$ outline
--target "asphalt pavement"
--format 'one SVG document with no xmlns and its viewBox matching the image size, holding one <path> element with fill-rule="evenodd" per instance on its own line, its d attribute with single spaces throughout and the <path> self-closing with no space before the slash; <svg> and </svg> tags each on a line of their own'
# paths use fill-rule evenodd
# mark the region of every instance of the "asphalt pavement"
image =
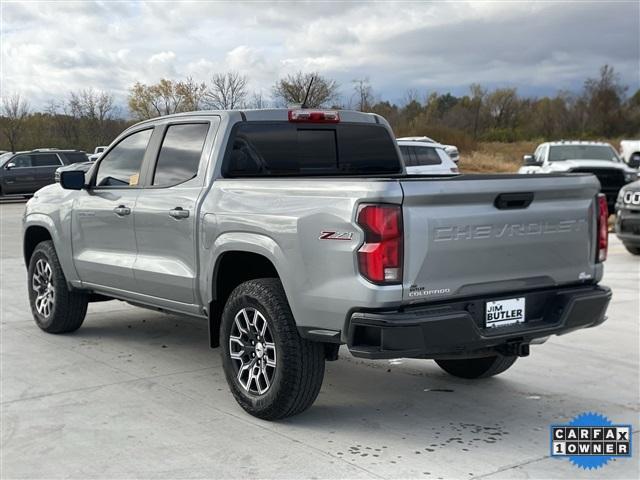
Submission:
<svg viewBox="0 0 640 480">
<path fill-rule="evenodd" d="M 219 351 L 208 348 L 206 323 L 195 319 L 156 313 L 116 301 L 91 304 L 83 327 L 71 335 L 51 335 L 41 332 L 33 322 L 27 300 L 26 272 L 21 255 L 21 218 L 24 202 L 0 204 L 0 475 L 3 479 L 18 478 L 364 478 L 487 479 L 510 478 L 639 478 L 639 426 L 640 258 L 628 254 L 612 234 L 604 282 L 614 293 L 608 321 L 601 326 L 550 339 L 546 344 L 531 347 L 531 357 L 523 358 L 501 376 L 481 381 L 467 381 L 447 376 L 430 360 L 366 361 L 352 358 L 343 347 L 338 361 L 328 363 L 322 390 L 314 406 L 302 415 L 272 424 L 249 416 L 234 401 L 224 380 Z M 593 411 L 607 416 L 612 422 L 633 424 L 634 458 L 614 460 L 598 471 L 586 471 L 549 455 L 549 425 L 568 422 L 577 414 Z"/>
</svg>

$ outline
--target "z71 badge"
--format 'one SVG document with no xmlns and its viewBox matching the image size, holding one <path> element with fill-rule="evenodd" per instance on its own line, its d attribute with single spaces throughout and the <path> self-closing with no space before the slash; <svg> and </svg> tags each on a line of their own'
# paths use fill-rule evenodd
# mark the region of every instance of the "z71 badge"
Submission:
<svg viewBox="0 0 640 480">
<path fill-rule="evenodd" d="M 351 240 L 353 236 L 353 232 L 347 232 L 325 231 L 321 231 L 319 238 L 321 240 L 347 240 L 347 241 Z"/>
</svg>

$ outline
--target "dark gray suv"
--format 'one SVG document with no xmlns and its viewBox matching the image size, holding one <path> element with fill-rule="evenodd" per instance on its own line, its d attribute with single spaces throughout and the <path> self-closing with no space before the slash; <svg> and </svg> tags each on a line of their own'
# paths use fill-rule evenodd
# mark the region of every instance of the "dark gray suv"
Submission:
<svg viewBox="0 0 640 480">
<path fill-rule="evenodd" d="M 38 149 L 37 150 L 0 154 L 0 195 L 29 195 L 41 188 L 54 182 L 56 168 L 63 166 L 88 161 L 88 157 L 84 152 L 76 150 Z"/>
</svg>

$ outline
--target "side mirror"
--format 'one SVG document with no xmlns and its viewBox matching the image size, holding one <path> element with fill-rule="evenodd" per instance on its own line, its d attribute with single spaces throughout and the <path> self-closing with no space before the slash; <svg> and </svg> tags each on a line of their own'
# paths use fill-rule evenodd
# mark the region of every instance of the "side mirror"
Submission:
<svg viewBox="0 0 640 480">
<path fill-rule="evenodd" d="M 15 167 L 17 165 L 13 162 L 9 162 L 6 166 L 5 168 L 8 170 L 9 170 Z"/>
<path fill-rule="evenodd" d="M 82 190 L 85 186 L 85 175 L 83 171 L 75 170 L 69 170 L 60 172 L 60 184 L 64 189 L 75 190 Z"/>
<path fill-rule="evenodd" d="M 640 154 L 634 154 L 629 158 L 628 165 L 632 168 L 636 168 L 636 169 L 640 168 Z"/>
<path fill-rule="evenodd" d="M 533 155 L 524 155 L 523 158 L 523 164 L 526 166 L 538 166 L 542 165 L 542 163 L 537 161 Z"/>
</svg>

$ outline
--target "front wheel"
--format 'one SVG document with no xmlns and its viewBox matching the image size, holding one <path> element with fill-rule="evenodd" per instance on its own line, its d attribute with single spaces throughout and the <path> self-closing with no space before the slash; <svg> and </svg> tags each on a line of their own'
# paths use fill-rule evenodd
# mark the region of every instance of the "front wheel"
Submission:
<svg viewBox="0 0 640 480">
<path fill-rule="evenodd" d="M 30 259 L 28 271 L 28 285 L 30 305 L 34 319 L 39 328 L 49 333 L 67 333 L 77 330 L 82 324 L 86 314 L 88 303 L 88 295 L 83 292 L 69 290 L 52 241 L 44 241 L 37 245 Z"/>
<path fill-rule="evenodd" d="M 232 394 L 243 409 L 252 415 L 267 420 L 276 420 L 297 414 L 309 408 L 315 400 L 320 390 L 323 380 L 325 364 L 323 345 L 303 339 L 299 334 L 282 286 L 278 279 L 268 278 L 248 281 L 238 286 L 231 294 L 222 313 L 221 330 L 221 349 L 224 372 Z"/>
<path fill-rule="evenodd" d="M 640 247 L 634 246 L 628 244 L 624 244 L 624 245 L 628 252 L 634 255 L 640 255 Z"/>
<path fill-rule="evenodd" d="M 485 378 L 497 375 L 505 371 L 513 365 L 518 358 L 515 356 L 507 356 L 497 355 L 488 357 L 455 359 L 451 360 L 443 360 L 435 359 L 436 363 L 446 372 L 454 376 L 467 379 L 472 379 Z"/>
</svg>

